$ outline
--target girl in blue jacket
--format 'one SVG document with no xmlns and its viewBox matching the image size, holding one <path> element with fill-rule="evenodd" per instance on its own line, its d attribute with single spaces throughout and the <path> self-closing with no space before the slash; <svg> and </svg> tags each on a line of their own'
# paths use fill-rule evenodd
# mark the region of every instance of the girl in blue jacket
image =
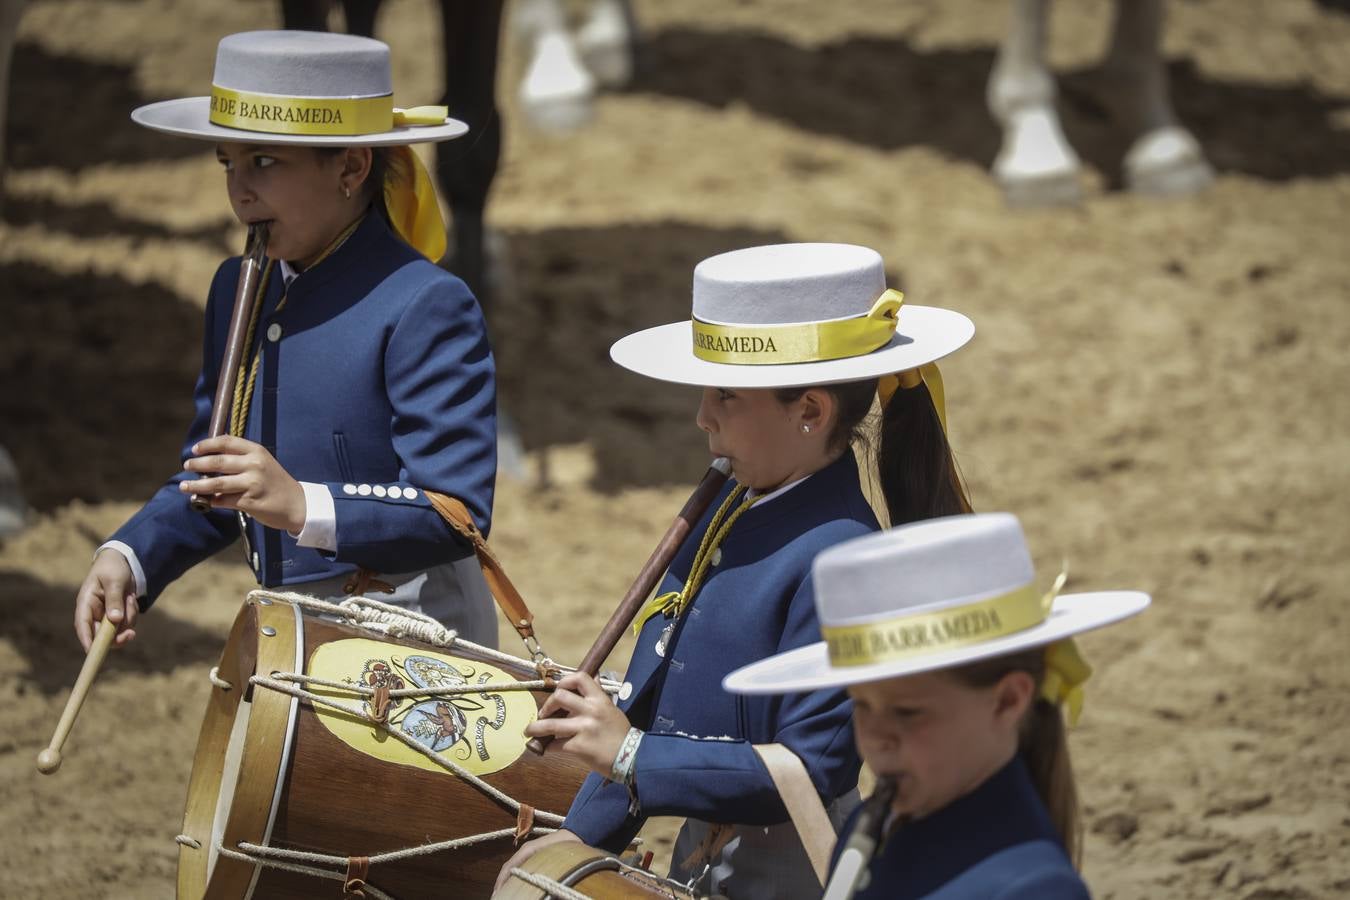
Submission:
<svg viewBox="0 0 1350 900">
<path fill-rule="evenodd" d="M 253 32 L 228 36 L 219 44 L 211 95 L 152 104 L 134 111 L 133 120 L 154 130 L 214 142 L 231 207 L 241 223 L 268 225 L 267 262 L 239 371 L 220 372 L 241 261 L 228 259 L 216 273 L 207 301 L 202 369 L 194 391 L 195 414 L 182 452 L 183 468 L 101 548 L 76 598 L 75 629 L 86 648 L 104 615 L 119 625 L 118 645 L 133 639 L 136 618 L 178 575 L 241 537 L 249 565 L 262 586 L 292 586 L 323 598 L 380 589 L 380 598 L 430 614 L 477 642 L 496 645 L 495 614 L 470 547 L 444 523 L 426 496 L 428 489 L 461 499 L 483 533 L 490 525 L 496 462 L 494 366 L 479 305 L 461 281 L 435 266 L 446 244 L 431 180 L 407 144 L 456 138 L 467 130 L 440 107 L 393 108 L 388 46 L 370 39 L 310 32 Z M 207 437 L 218 381 L 224 377 L 234 385 L 229 433 Z M 188 505 L 191 494 L 210 498 L 211 511 L 201 514 Z"/>
<path fill-rule="evenodd" d="M 752 248 L 705 259 L 694 272 L 693 320 L 650 329 L 620 340 L 610 352 L 616 363 L 653 378 L 704 387 L 697 418 L 713 456 L 729 459 L 733 477 L 690 536 L 635 626 L 640 634 L 616 705 L 584 674 L 566 677 L 526 734 L 555 738 L 550 751 L 574 754 L 592 768 L 559 832 L 528 844 L 502 869 L 502 878 L 546 843 L 575 840 L 616 852 L 624 849 L 649 815 L 687 817 L 674 852 L 672 878 L 697 881 L 699 890 L 734 897 L 796 897 L 817 894 L 820 886 L 755 744 L 783 744 L 800 760 L 837 826 L 855 790 L 859 764 L 850 731 L 850 705 L 843 691 L 813 691 L 765 700 L 736 698 L 720 690 L 721 677 L 741 665 L 819 639 L 808 567 L 818 551 L 879 527 L 862 489 L 851 446 L 879 393 L 884 406 L 877 462 L 891 518 L 902 522 L 966 509 L 940 418 L 934 361 L 963 345 L 974 332 L 969 319 L 948 310 L 901 305 L 901 294 L 887 290 L 881 256 L 867 248 L 833 244 L 797 244 Z M 567 718 L 543 719 L 556 708 L 568 711 Z"/>
<path fill-rule="evenodd" d="M 1091 673 L 1072 638 L 1146 609 L 1151 598 L 1139 592 L 1113 591 L 1056 596 L 1061 579 L 1047 595 L 1036 589 L 1034 571 L 1018 519 L 1006 513 L 949 517 L 910 525 L 840 544 L 819 555 L 813 566 L 815 601 L 825 640 L 745 667 L 725 679 L 725 688 L 743 697 L 847 687 L 854 704 L 854 729 L 862 756 L 879 779 L 878 792 L 843 829 L 825 900 L 1087 900 L 1088 890 L 1075 870 L 1079 833 L 1076 792 L 1065 736 L 1064 711 L 1072 724 L 1081 709 L 1083 684 Z"/>
</svg>

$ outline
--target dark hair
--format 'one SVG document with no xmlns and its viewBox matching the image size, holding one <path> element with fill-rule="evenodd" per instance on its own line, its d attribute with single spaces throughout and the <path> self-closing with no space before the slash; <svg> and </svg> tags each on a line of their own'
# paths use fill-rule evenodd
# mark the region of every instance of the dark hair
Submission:
<svg viewBox="0 0 1350 900">
<path fill-rule="evenodd" d="M 970 687 L 992 687 L 1010 672 L 1024 671 L 1033 678 L 1036 690 L 1035 697 L 1022 723 L 1019 744 L 1019 752 L 1030 773 L 1038 794 L 1045 806 L 1070 858 L 1077 868 L 1081 862 L 1082 831 L 1077 794 L 1062 712 L 1058 706 L 1040 697 L 1039 693 L 1045 669 L 1045 647 L 1037 648 L 977 662 L 947 670 L 945 674 Z"/>
<path fill-rule="evenodd" d="M 875 462 L 891 526 L 895 526 L 925 519 L 972 512 L 954 458 L 926 384 L 922 383 L 914 387 L 897 389 L 881 412 Z M 865 449 L 873 443 L 866 424 L 879 381 L 871 380 L 808 387 L 775 389 L 779 403 L 790 404 L 812 389 L 827 391 L 835 400 L 838 413 L 827 442 L 831 450 L 842 451 L 855 444 Z"/>
</svg>

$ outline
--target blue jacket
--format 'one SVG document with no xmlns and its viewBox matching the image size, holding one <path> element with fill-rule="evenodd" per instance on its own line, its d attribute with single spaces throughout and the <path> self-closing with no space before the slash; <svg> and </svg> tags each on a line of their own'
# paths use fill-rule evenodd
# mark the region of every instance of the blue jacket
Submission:
<svg viewBox="0 0 1350 900">
<path fill-rule="evenodd" d="M 782 495 L 744 512 L 725 538 L 720 558 L 671 636 L 663 658 L 654 651 L 657 639 L 670 621 L 657 614 L 641 630 L 626 677 L 631 693 L 619 703 L 633 725 L 646 731 L 635 761 L 634 775 L 638 806 L 631 815 L 628 790 L 593 773 L 579 790 L 564 825 L 590 845 L 622 851 L 649 815 L 680 816 L 728 824 L 769 825 L 787 821 L 787 813 L 752 744 L 782 742 L 800 756 L 825 803 L 853 789 L 860 765 L 851 734 L 852 701 L 840 690 L 772 696 L 738 696 L 723 691 L 721 678 L 739 666 L 820 640 L 810 569 L 815 555 L 829 546 L 879 529 L 862 491 L 852 453 L 848 453 Z M 734 486 L 729 483 L 684 544 L 658 591 L 679 590 L 713 512 Z"/>
<path fill-rule="evenodd" d="M 887 838 L 870 866 L 871 882 L 854 896 L 858 900 L 1088 900 L 1088 890 L 1068 859 L 1058 835 L 1019 755 L 975 790 L 930 815 L 897 828 Z M 834 864 L 860 810 L 856 810 L 842 830 Z"/>
<path fill-rule="evenodd" d="M 370 214 L 334 253 L 291 281 L 285 308 L 276 312 L 284 290 L 279 269 L 271 273 L 257 328 L 262 357 L 244 437 L 265 446 L 296 480 L 325 484 L 335 499 L 337 554 L 299 547 L 290 535 L 249 520 L 245 536 L 259 583 L 270 587 L 332 578 L 361 566 L 383 573 L 413 572 L 459 559 L 473 552 L 441 519 L 420 489 L 430 489 L 462 499 L 485 534 L 490 523 L 496 469 L 494 365 L 480 308 L 465 284 L 428 261 L 394 235 L 380 215 Z M 172 580 L 239 537 L 239 518 L 233 511 L 194 512 L 177 486 L 189 473 L 179 472 L 111 538 L 132 547 L 146 574 L 148 606 Z M 232 257 L 217 269 L 207 302 L 202 368 L 194 392 L 195 414 L 181 455 L 186 460 L 194 443 L 206 437 L 235 294 L 241 259 Z"/>
</svg>

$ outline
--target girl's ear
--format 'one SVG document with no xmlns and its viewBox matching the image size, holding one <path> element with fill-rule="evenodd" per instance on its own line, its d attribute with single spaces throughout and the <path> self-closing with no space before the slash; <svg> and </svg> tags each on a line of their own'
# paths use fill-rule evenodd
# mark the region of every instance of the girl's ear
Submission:
<svg viewBox="0 0 1350 900">
<path fill-rule="evenodd" d="M 343 166 L 340 176 L 343 187 L 351 191 L 357 191 L 363 186 L 370 175 L 373 157 L 371 148 L 363 146 L 348 147 L 342 158 Z"/>
<path fill-rule="evenodd" d="M 827 434 L 827 429 L 832 425 L 837 409 L 837 405 L 834 395 L 828 391 L 814 388 L 805 391 L 796 402 L 800 418 L 800 425 L 808 426 L 811 432 Z"/>
<path fill-rule="evenodd" d="M 1035 698 L 1036 686 L 1034 678 L 1027 671 L 1018 669 L 1009 672 L 1002 677 L 994 687 L 993 693 L 994 701 L 993 714 L 997 723 L 1010 729 L 1015 733 Z"/>
</svg>

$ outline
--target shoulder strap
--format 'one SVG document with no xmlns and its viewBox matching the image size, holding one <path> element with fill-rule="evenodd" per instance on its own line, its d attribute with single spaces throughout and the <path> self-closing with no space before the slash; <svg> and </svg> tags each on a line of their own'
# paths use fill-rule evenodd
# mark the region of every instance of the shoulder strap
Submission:
<svg viewBox="0 0 1350 900">
<path fill-rule="evenodd" d="M 428 490 L 424 492 L 436 510 L 449 525 L 472 545 L 490 591 L 513 628 L 528 642 L 534 639 L 533 616 L 523 598 L 514 586 L 491 550 L 464 503 L 453 497 Z"/>
<path fill-rule="evenodd" d="M 755 751 L 765 765 L 797 831 L 820 884 L 824 885 L 828 873 L 831 851 L 836 839 L 836 833 L 818 793 L 799 757 L 781 743 L 753 745 Z"/>
</svg>

